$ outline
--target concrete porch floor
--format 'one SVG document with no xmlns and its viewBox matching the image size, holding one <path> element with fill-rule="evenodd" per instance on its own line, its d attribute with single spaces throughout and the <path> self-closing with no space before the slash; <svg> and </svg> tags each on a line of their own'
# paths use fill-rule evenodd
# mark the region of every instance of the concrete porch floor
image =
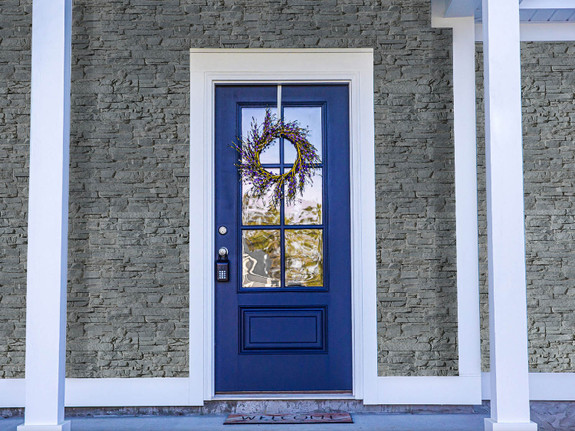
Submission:
<svg viewBox="0 0 575 431">
<path fill-rule="evenodd" d="M 71 421 L 73 431 L 207 431 L 215 430 L 238 431 L 247 430 L 270 431 L 336 431 L 343 430 L 382 431 L 484 431 L 483 420 L 489 416 L 489 402 L 474 406 L 423 406 L 419 405 L 395 406 L 384 405 L 378 406 L 363 405 L 360 400 L 315 400 L 281 401 L 276 400 L 256 401 L 207 401 L 203 407 L 137 407 L 105 408 L 66 408 L 66 418 Z M 259 412 L 274 413 L 336 412 L 337 411 L 350 411 L 355 424 L 264 425 L 222 425 L 228 413 L 254 414 Z M 551 402 L 531 401 L 531 420 L 539 424 L 539 431 L 575 431 L 575 401 Z M 0 408 L 0 431 L 16 431 L 18 425 L 23 423 L 24 408 Z"/>
<path fill-rule="evenodd" d="M 215 431 L 219 430 L 234 431 L 262 430 L 283 431 L 321 431 L 325 430 L 336 431 L 358 430 L 367 431 L 482 431 L 485 414 L 387 414 L 351 413 L 355 424 L 320 424 L 298 425 L 222 425 L 226 415 L 163 416 L 143 416 L 129 417 L 123 416 L 109 417 L 75 417 L 69 418 L 72 423 L 72 431 L 156 431 L 160 430 L 179 431 Z M 0 419 L 0 431 L 16 431 L 17 426 L 23 422 L 22 417 L 14 418 Z"/>
</svg>

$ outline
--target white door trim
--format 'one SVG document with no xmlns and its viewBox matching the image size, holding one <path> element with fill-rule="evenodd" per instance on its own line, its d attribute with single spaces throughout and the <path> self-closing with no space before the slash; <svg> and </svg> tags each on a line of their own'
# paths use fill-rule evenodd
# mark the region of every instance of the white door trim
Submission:
<svg viewBox="0 0 575 431">
<path fill-rule="evenodd" d="M 214 88 L 216 83 L 348 82 L 350 86 L 350 113 L 351 216 L 353 370 L 353 394 L 356 399 L 363 399 L 365 395 L 376 391 L 377 367 L 376 302 L 375 184 L 373 85 L 373 49 L 191 49 L 190 54 L 191 81 L 190 132 L 190 323 L 189 377 L 191 405 L 202 405 L 204 401 L 214 399 L 214 294 L 213 252 L 214 248 Z"/>
</svg>

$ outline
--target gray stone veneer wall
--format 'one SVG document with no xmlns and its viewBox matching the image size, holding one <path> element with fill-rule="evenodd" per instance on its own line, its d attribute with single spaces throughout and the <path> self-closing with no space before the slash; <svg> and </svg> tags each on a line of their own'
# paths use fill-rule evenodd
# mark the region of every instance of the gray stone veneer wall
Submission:
<svg viewBox="0 0 575 431">
<path fill-rule="evenodd" d="M 75 0 L 74 9 L 70 215 L 68 373 L 69 377 L 177 377 L 187 375 L 188 287 L 188 209 L 189 105 L 189 47 L 301 47 L 373 47 L 375 51 L 375 84 L 379 374 L 384 375 L 453 375 L 457 373 L 454 208 L 450 31 L 430 29 L 429 0 L 397 0 L 382 2 L 355 0 L 212 1 L 140 0 L 105 1 Z M 533 159 L 525 158 L 540 174 L 525 179 L 538 185 L 532 200 L 525 201 L 541 213 L 528 221 L 528 258 L 531 271 L 530 282 L 531 357 L 538 370 L 567 371 L 575 349 L 566 336 L 572 335 L 569 306 L 562 288 L 571 295 L 568 230 L 569 205 L 568 170 L 574 159 L 567 147 L 574 107 L 562 98 L 573 80 L 572 68 L 561 72 L 561 78 L 546 77 L 554 62 L 568 62 L 571 53 L 529 44 L 524 53 L 527 106 L 538 105 L 537 114 L 526 112 L 526 152 L 533 148 Z M 6 0 L 0 7 L 0 68 L 3 78 L 0 123 L 0 305 L 0 377 L 23 377 L 25 256 L 31 0 Z M 553 150 L 553 159 L 536 147 L 541 135 Z M 562 182 L 563 198 L 556 200 L 557 188 L 548 186 L 550 181 Z M 541 222 L 550 233 L 551 239 L 541 237 Z M 563 220 L 552 211 L 563 210 Z M 565 170 L 556 174 L 557 162 Z M 554 98 L 550 106 L 545 106 L 550 95 Z"/>
<path fill-rule="evenodd" d="M 530 370 L 534 372 L 575 372 L 575 253 L 573 245 L 575 240 L 575 120 L 575 42 L 559 43 L 522 43 L 523 139 L 524 153 L 527 292 L 528 302 Z M 481 265 L 482 297 L 482 337 L 483 369 L 489 369 L 486 243 L 484 141 L 482 46 L 477 46 L 478 115 L 478 151 L 480 193 Z"/>
<path fill-rule="evenodd" d="M 150 310 L 185 331 L 186 289 L 176 290 L 175 286 L 185 286 L 185 245 L 186 165 L 188 141 L 189 86 L 188 81 L 189 47 L 375 47 L 376 95 L 380 260 L 380 367 L 383 374 L 450 374 L 457 368 L 455 340 L 456 329 L 453 244 L 452 149 L 447 118 L 452 107 L 448 81 L 450 34 L 429 28 L 429 1 L 393 1 L 381 6 L 380 2 L 295 0 L 286 2 L 242 1 L 188 2 L 172 1 L 75 2 L 74 47 L 74 149 L 71 155 L 73 174 L 71 248 L 82 254 L 81 259 L 71 252 L 71 296 L 81 298 L 77 306 L 71 301 L 70 374 L 77 376 L 185 375 L 185 359 L 165 352 L 173 344 L 169 334 L 145 319 Z M 125 264 L 149 250 L 149 242 L 140 241 L 142 227 L 150 229 L 147 237 L 160 243 L 164 235 L 153 226 L 165 220 L 164 230 L 176 225 L 173 270 L 160 265 L 148 267 L 159 259 L 141 257 L 137 266 Z M 166 309 L 158 305 L 160 294 L 166 300 L 175 296 L 178 302 Z M 158 193 L 171 194 L 166 206 L 158 208 Z M 140 193 L 132 210 L 124 208 L 134 193 Z M 174 367 L 166 371 L 165 360 L 171 360 Z M 164 286 L 155 280 L 165 276 Z M 173 181 L 175 171 L 182 181 Z M 121 301 L 121 309 L 113 309 Z"/>
<path fill-rule="evenodd" d="M 575 372 L 575 144 L 575 42 L 547 44 L 527 44 L 523 54 L 523 91 L 526 96 L 523 106 L 526 233 L 526 250 L 530 367 L 533 372 Z"/>
<path fill-rule="evenodd" d="M 29 122 L 30 68 L 31 55 L 30 50 L 31 1 L 6 0 L 0 3 L 0 378 L 22 377 L 24 369 L 25 335 L 26 243 L 27 219 Z"/>
</svg>

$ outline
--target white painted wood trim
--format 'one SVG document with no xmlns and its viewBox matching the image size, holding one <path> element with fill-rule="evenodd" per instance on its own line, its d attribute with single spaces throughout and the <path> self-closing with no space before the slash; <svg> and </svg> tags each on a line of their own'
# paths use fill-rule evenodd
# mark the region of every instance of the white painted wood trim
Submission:
<svg viewBox="0 0 575 431">
<path fill-rule="evenodd" d="M 421 405 L 432 404 L 469 405 L 481 404 L 481 376 L 464 377 L 460 376 L 424 376 L 420 377 L 377 377 L 377 401 L 369 404 L 398 404 Z"/>
<path fill-rule="evenodd" d="M 64 415 L 64 391 L 65 387 L 67 268 L 70 104 L 70 88 L 72 9 L 72 0 L 55 0 L 50 2 L 35 0 L 33 4 L 32 23 L 32 66 L 31 89 L 29 196 L 28 209 L 28 243 L 26 311 L 26 353 L 25 362 L 26 384 L 26 400 L 25 423 L 19 430 L 25 430 L 40 426 L 65 428 Z"/>
<path fill-rule="evenodd" d="M 479 280 L 478 214 L 477 197 L 477 162 L 476 137 L 475 52 L 474 21 L 472 17 L 460 19 L 453 29 L 453 64 L 455 185 L 456 225 L 457 287 L 458 317 L 458 328 L 459 376 L 481 376 Z M 479 397 L 479 392 L 473 395 Z"/>
<path fill-rule="evenodd" d="M 191 48 L 189 51 L 191 55 L 198 54 L 216 54 L 219 56 L 223 55 L 227 56 L 231 54 L 248 54 L 252 56 L 267 54 L 306 54 L 314 57 L 318 54 L 325 58 L 325 54 L 347 55 L 356 54 L 373 54 L 373 48 L 255 48 L 251 49 L 247 48 Z M 287 70 L 299 72 L 299 66 L 285 65 Z M 344 65 L 341 71 L 350 70 L 355 70 L 354 66 Z M 207 69 L 196 62 L 196 66 L 195 70 L 200 70 L 207 71 Z M 239 70 L 254 70 L 248 65 L 242 65 Z M 214 66 L 228 62 L 221 63 L 214 57 L 213 63 L 210 65 Z M 279 67 L 266 66 L 266 69 L 279 71 Z M 213 72 L 218 70 L 218 67 L 209 69 Z M 229 69 L 226 65 L 225 69 Z"/>
<path fill-rule="evenodd" d="M 25 406 L 25 379 L 5 378 L 7 379 L 0 379 L 0 408 L 21 408 Z"/>
<path fill-rule="evenodd" d="M 575 401 L 575 373 L 529 373 L 529 399 L 532 401 Z M 482 399 L 487 400 L 491 400 L 491 377 L 489 371 L 482 373 Z"/>
<path fill-rule="evenodd" d="M 66 379 L 66 407 L 100 406 L 113 407 L 134 406 L 190 406 L 189 378 L 128 378 L 74 379 Z"/>
<path fill-rule="evenodd" d="M 213 143 L 214 84 L 223 82 L 230 83 L 346 82 L 350 84 L 350 104 L 351 110 L 350 127 L 352 271 L 352 309 L 354 397 L 358 398 L 375 391 L 373 383 L 377 376 L 375 205 L 374 122 L 373 99 L 373 50 L 367 49 L 191 49 L 191 105 L 190 114 L 191 130 L 190 191 L 190 299 L 190 336 L 190 398 L 195 406 L 214 397 L 213 340 L 214 327 L 213 304 L 213 244 L 214 240 Z"/>
<path fill-rule="evenodd" d="M 125 378 L 73 379 L 67 378 L 66 383 L 66 407 L 187 406 L 191 405 L 189 395 L 189 378 Z M 377 377 L 375 384 L 377 391 L 375 404 L 428 404 L 477 405 L 483 400 L 491 400 L 490 373 L 481 373 L 479 382 L 481 393 L 479 400 L 468 395 L 477 391 L 477 377 Z M 529 385 L 530 401 L 575 401 L 575 373 L 529 373 Z M 0 379 L 0 408 L 22 408 L 25 404 L 25 379 Z M 302 400 L 318 398 L 305 394 L 261 396 L 234 397 L 235 400 Z M 354 396 L 323 395 L 320 399 L 354 399 Z M 232 398 L 215 396 L 215 400 L 228 400 Z M 457 394 L 457 399 L 453 400 L 454 396 L 449 393 Z"/>
<path fill-rule="evenodd" d="M 306 400 L 355 400 L 355 396 L 351 394 L 333 394 L 329 393 L 323 394 L 312 393 L 314 394 L 304 393 L 283 394 L 279 393 L 264 393 L 266 394 L 228 395 L 224 396 L 220 395 L 213 396 L 213 400 L 231 401 L 236 401 L 257 400 L 261 401 L 276 400 L 291 400 L 295 401 Z"/>
<path fill-rule="evenodd" d="M 524 22 L 520 24 L 520 40 L 523 42 L 550 42 L 575 41 L 575 22 Z M 481 23 L 476 23 L 476 41 L 481 42 L 483 41 L 483 29 Z"/>
<path fill-rule="evenodd" d="M 453 31 L 454 138 L 455 152 L 456 227 L 457 266 L 458 326 L 459 376 L 447 377 L 377 377 L 377 392 L 363 400 L 367 404 L 479 404 L 481 400 L 481 366 L 479 298 L 477 192 L 476 126 L 475 119 L 475 25 L 472 17 L 452 19 Z"/>
<path fill-rule="evenodd" d="M 17 431 L 71 431 L 71 421 L 65 421 L 56 425 L 21 425 L 17 426 Z"/>
<path fill-rule="evenodd" d="M 189 394 L 189 378 L 123 378 L 81 379 L 66 378 L 65 407 L 114 407 L 137 406 L 185 406 L 190 405 Z M 0 379 L 0 407 L 24 407 L 25 379 Z"/>
<path fill-rule="evenodd" d="M 206 367 L 211 361 L 211 348 L 206 339 L 212 339 L 212 322 L 204 317 L 211 315 L 211 308 L 213 288 L 205 288 L 205 286 L 213 286 L 211 271 L 205 269 L 207 262 L 213 254 L 213 229 L 211 225 L 213 220 L 212 193 L 213 186 L 212 169 L 210 162 L 213 158 L 211 147 L 203 142 L 212 142 L 210 119 L 212 111 L 209 102 L 211 95 L 211 89 L 205 85 L 205 77 L 203 73 L 196 74 L 192 73 L 190 87 L 192 97 L 190 107 L 191 140 L 190 145 L 190 184 L 195 186 L 190 188 L 189 245 L 190 260 L 189 281 L 190 294 L 189 309 L 189 382 L 190 400 L 192 405 L 203 405 L 205 394 L 204 388 L 209 382 Z"/>
</svg>

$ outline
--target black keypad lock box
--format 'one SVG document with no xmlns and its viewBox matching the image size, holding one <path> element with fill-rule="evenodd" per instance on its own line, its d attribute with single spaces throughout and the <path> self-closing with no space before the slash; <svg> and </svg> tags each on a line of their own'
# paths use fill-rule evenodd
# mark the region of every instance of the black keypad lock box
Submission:
<svg viewBox="0 0 575 431">
<path fill-rule="evenodd" d="M 218 260 L 216 263 L 216 281 L 219 282 L 228 282 L 229 280 L 229 261 L 227 260 Z"/>
</svg>

